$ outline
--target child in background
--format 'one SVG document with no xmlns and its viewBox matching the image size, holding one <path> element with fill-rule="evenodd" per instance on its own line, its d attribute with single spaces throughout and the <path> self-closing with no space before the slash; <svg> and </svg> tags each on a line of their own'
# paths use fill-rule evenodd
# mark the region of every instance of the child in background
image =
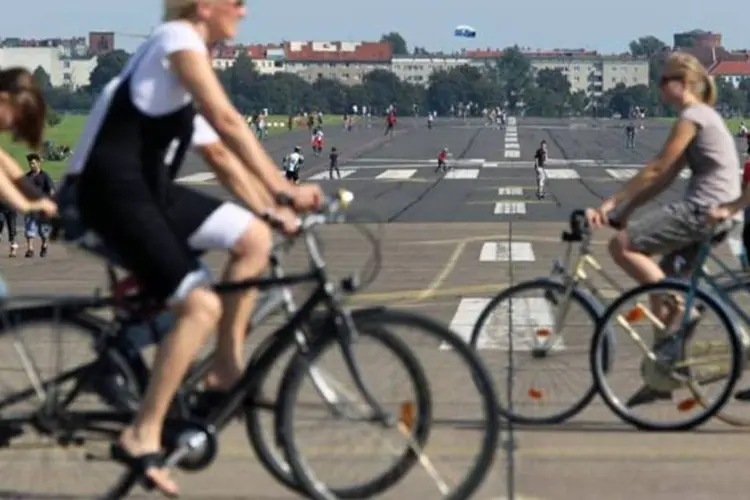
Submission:
<svg viewBox="0 0 750 500">
<path fill-rule="evenodd" d="M 341 176 L 338 164 L 339 155 L 336 147 L 332 147 L 331 152 L 329 156 L 330 161 L 329 170 L 329 178 L 333 180 L 333 172 L 335 168 L 338 179 L 341 179 Z"/>
</svg>

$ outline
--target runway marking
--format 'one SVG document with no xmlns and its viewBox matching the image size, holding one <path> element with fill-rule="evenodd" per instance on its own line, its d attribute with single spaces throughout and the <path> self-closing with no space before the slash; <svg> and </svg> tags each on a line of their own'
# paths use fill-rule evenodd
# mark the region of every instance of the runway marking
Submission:
<svg viewBox="0 0 750 500">
<path fill-rule="evenodd" d="M 547 301 L 543 298 L 533 297 L 525 297 L 499 303 L 490 316 L 479 333 L 476 344 L 477 349 L 509 350 L 512 342 L 513 351 L 530 351 L 539 343 L 537 332 L 541 329 L 552 329 L 554 325 L 554 316 Z M 450 323 L 450 328 L 466 342 L 470 342 L 474 327 L 481 313 L 492 300 L 488 298 L 462 298 Z M 557 351 L 565 349 L 560 336 L 551 349 Z M 444 343 L 439 346 L 440 350 L 449 350 L 448 344 Z"/>
<path fill-rule="evenodd" d="M 520 158 L 520 151 L 516 150 L 505 150 L 504 154 L 506 158 Z"/>
<path fill-rule="evenodd" d="M 499 167 L 499 163 L 497 162 L 484 162 L 481 167 L 484 168 L 495 168 Z"/>
<path fill-rule="evenodd" d="M 201 172 L 182 177 L 178 179 L 178 182 L 183 183 L 201 183 L 211 181 L 217 178 L 213 172 Z"/>
<path fill-rule="evenodd" d="M 479 170 L 475 169 L 452 169 L 447 172 L 443 178 L 446 179 L 474 179 L 478 178 L 479 174 Z"/>
<path fill-rule="evenodd" d="M 514 215 L 526 214 L 526 202 L 496 202 L 494 209 L 494 214 L 507 215 L 513 214 Z"/>
<path fill-rule="evenodd" d="M 358 169 L 356 168 L 340 168 L 341 179 L 346 178 L 354 174 Z M 329 174 L 326 170 L 326 172 L 321 172 L 314 175 L 305 180 L 329 180 L 330 178 Z"/>
<path fill-rule="evenodd" d="M 606 171 L 612 178 L 620 180 L 626 180 L 631 178 L 638 173 L 638 169 L 623 169 L 619 170 L 613 169 L 607 169 Z"/>
<path fill-rule="evenodd" d="M 515 187 L 504 187 L 498 188 L 498 196 L 518 196 L 523 195 L 523 188 L 514 186 Z"/>
<path fill-rule="evenodd" d="M 505 142 L 505 146 L 504 144 L 506 150 L 520 150 L 520 145 L 516 142 Z"/>
<path fill-rule="evenodd" d="M 526 202 L 497 202 L 495 204 L 494 213 L 500 215 L 519 215 L 527 213 Z"/>
<path fill-rule="evenodd" d="M 547 179 L 571 180 L 576 179 L 580 179 L 580 176 L 576 170 L 570 169 L 546 169 Z"/>
<path fill-rule="evenodd" d="M 471 242 L 492 240 L 493 239 L 508 239 L 508 233 L 502 234 L 478 235 L 477 236 L 458 238 L 442 239 L 400 242 L 400 245 L 411 246 L 434 245 L 440 245 L 455 244 L 464 241 Z M 514 238 L 535 242 L 560 244 L 560 237 L 551 237 L 535 235 L 522 235 L 514 233 Z M 591 244 L 595 246 L 605 246 L 609 244 L 605 239 L 601 241 L 592 241 Z M 564 223 L 558 223 L 559 228 L 564 227 Z"/>
<path fill-rule="evenodd" d="M 535 255 L 533 251 L 532 244 L 528 242 L 485 242 L 482 246 L 479 257 L 479 262 L 535 262 Z"/>
<path fill-rule="evenodd" d="M 390 169 L 374 177 L 377 179 L 408 179 L 418 172 L 416 169 Z"/>
<path fill-rule="evenodd" d="M 446 263 L 435 278 L 421 294 L 417 297 L 417 301 L 422 301 L 432 296 L 438 288 L 439 289 L 454 269 L 465 249 L 467 244 L 466 242 L 460 242 L 456 247 L 454 251 L 446 262 Z"/>
</svg>

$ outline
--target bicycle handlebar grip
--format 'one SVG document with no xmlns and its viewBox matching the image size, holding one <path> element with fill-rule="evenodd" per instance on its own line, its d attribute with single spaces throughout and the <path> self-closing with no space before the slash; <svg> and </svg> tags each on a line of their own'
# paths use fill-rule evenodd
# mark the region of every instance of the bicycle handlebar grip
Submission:
<svg viewBox="0 0 750 500">
<path fill-rule="evenodd" d="M 612 228 L 618 230 L 620 230 L 624 228 L 624 224 L 620 221 L 616 219 L 610 218 L 608 216 L 608 225 Z"/>
<path fill-rule="evenodd" d="M 572 211 L 570 218 L 569 225 L 570 223 L 571 232 L 575 235 L 581 235 L 587 227 L 587 224 L 584 210 L 579 209 Z"/>
</svg>

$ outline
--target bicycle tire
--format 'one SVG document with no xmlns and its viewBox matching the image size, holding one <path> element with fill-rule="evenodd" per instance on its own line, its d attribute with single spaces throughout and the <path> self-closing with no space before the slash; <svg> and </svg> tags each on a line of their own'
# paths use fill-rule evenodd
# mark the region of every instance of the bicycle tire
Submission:
<svg viewBox="0 0 750 500">
<path fill-rule="evenodd" d="M 740 275 L 739 279 L 730 281 L 721 276 L 720 279 L 726 282 L 720 285 L 723 292 L 731 296 L 732 293 L 738 292 L 750 293 L 750 279 L 745 275 Z M 728 404 L 725 404 L 713 417 L 735 427 L 746 427 L 750 426 L 750 418 L 744 418 L 740 416 L 736 416 L 727 409 Z M 705 402 L 699 393 L 694 392 L 694 394 L 704 406 Z M 742 405 L 746 407 L 748 404 L 743 402 Z M 747 328 L 750 328 L 750 325 L 743 325 Z"/>
<path fill-rule="evenodd" d="M 602 356 L 596 355 L 601 349 L 607 326 L 621 306 L 636 296 L 657 293 L 664 294 L 669 293 L 686 294 L 692 289 L 689 282 L 667 279 L 657 283 L 640 285 L 624 293 L 610 305 L 602 316 L 592 339 L 590 353 L 590 364 L 598 392 L 610 410 L 625 422 L 641 430 L 668 431 L 690 430 L 702 424 L 714 416 L 724 405 L 732 394 L 735 386 L 742 372 L 742 361 L 744 350 L 738 334 L 724 305 L 700 288 L 695 290 L 695 298 L 717 315 L 721 324 L 729 334 L 731 352 L 733 353 L 733 361 L 729 370 L 728 383 L 713 403 L 704 406 L 704 411 L 697 413 L 693 418 L 689 418 L 680 423 L 669 422 L 661 423 L 647 422 L 633 415 L 610 390 L 604 378 L 606 371 L 601 365 Z"/>
<path fill-rule="evenodd" d="M 548 278 L 539 278 L 519 283 L 502 291 L 494 297 L 481 312 L 473 328 L 469 342 L 472 347 L 478 351 L 477 346 L 483 328 L 498 305 L 517 294 L 536 289 L 543 291 L 552 291 L 557 294 L 564 294 L 568 287 L 559 281 Z M 532 425 L 554 425 L 563 423 L 579 414 L 588 406 L 597 394 L 596 385 L 592 379 L 591 385 L 583 391 L 582 395 L 568 407 L 557 413 L 542 417 L 530 417 L 503 407 L 501 403 L 498 407 L 499 413 L 506 419 L 514 423 Z M 592 321 L 592 336 L 604 309 L 602 305 L 578 288 L 573 288 L 570 299 L 578 305 Z M 504 384 L 495 383 L 497 388 L 504 387 Z"/>
<path fill-rule="evenodd" d="M 500 420 L 497 411 L 497 398 L 490 375 L 477 355 L 459 336 L 443 325 L 425 316 L 410 312 L 381 307 L 352 311 L 354 323 L 363 330 L 369 326 L 378 327 L 379 334 L 388 335 L 397 341 L 405 351 L 401 353 L 405 359 L 414 359 L 421 371 L 421 365 L 404 342 L 389 333 L 389 326 L 412 326 L 429 335 L 438 343 L 444 343 L 466 361 L 471 370 L 472 378 L 483 400 L 484 422 L 484 434 L 480 450 L 476 457 L 473 468 L 447 500 L 463 500 L 469 498 L 481 485 L 491 469 L 500 437 Z M 356 488 L 351 487 L 344 491 L 338 491 L 339 495 L 318 481 L 310 470 L 295 441 L 292 422 L 299 389 L 305 376 L 305 367 L 309 360 L 298 353 L 290 364 L 280 391 L 280 412 L 278 416 L 279 435 L 284 437 L 287 459 L 300 483 L 310 497 L 316 500 L 330 500 L 334 498 L 361 499 L 370 498 L 388 489 L 403 479 L 419 459 L 411 448 L 402 456 L 402 460 L 387 473 Z M 314 356 L 318 356 L 336 340 L 329 337 L 319 338 L 314 351 Z M 422 449 L 424 443 L 418 443 Z M 415 366 L 411 366 L 410 374 Z"/>
<path fill-rule="evenodd" d="M 104 345 L 95 360 L 59 374 L 55 374 L 51 379 L 40 381 L 44 387 L 51 383 L 59 385 L 64 383 L 71 377 L 79 379 L 81 383 L 65 397 L 57 401 L 54 413 L 63 418 L 67 431 L 75 423 L 79 421 L 75 416 L 77 412 L 68 409 L 70 405 L 78 399 L 81 389 L 85 390 L 86 386 L 97 379 L 97 371 L 103 362 L 110 368 L 116 367 L 119 372 L 118 376 L 125 380 L 125 385 L 134 391 L 140 391 L 140 380 L 131 369 L 124 356 L 116 349 L 110 346 Z M 13 328 L 38 324 L 48 324 L 57 326 L 73 326 L 83 334 L 96 341 L 104 334 L 99 326 L 92 325 L 90 320 L 83 319 L 83 315 L 73 306 L 51 303 L 39 306 L 14 308 L 3 312 L 0 324 L 0 333 L 8 336 Z M 124 480 L 123 474 L 115 473 L 112 478 L 117 486 L 109 488 L 103 498 L 115 500 L 126 496 L 135 483 L 133 479 Z M 89 387 L 90 391 L 97 395 L 105 405 L 111 406 L 111 402 L 94 387 Z M 33 394 L 33 389 L 18 392 L 0 401 L 0 406 L 11 398 L 17 398 L 28 392 Z M 80 429 L 87 430 L 88 419 L 84 417 L 81 421 Z M 112 411 L 112 414 L 130 415 L 126 410 Z M 5 425 L 6 420 L 0 411 L 0 426 Z M 36 412 L 29 412 L 29 419 L 35 418 Z M 65 494 L 56 489 L 54 494 L 62 496 Z M 74 418 L 64 418 L 71 415 Z"/>
</svg>

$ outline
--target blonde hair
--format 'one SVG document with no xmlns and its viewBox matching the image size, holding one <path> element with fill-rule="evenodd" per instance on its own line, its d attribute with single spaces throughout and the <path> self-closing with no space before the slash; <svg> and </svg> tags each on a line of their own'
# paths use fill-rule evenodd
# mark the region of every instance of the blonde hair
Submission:
<svg viewBox="0 0 750 500">
<path fill-rule="evenodd" d="M 189 18 L 193 15 L 198 0 L 164 0 L 164 21 L 171 21 Z"/>
<path fill-rule="evenodd" d="M 682 52 L 675 52 L 668 57 L 665 63 L 665 74 L 683 78 L 690 90 L 700 97 L 703 102 L 712 106 L 717 102 L 718 96 L 718 90 L 714 79 L 696 57 L 690 54 Z"/>
</svg>

